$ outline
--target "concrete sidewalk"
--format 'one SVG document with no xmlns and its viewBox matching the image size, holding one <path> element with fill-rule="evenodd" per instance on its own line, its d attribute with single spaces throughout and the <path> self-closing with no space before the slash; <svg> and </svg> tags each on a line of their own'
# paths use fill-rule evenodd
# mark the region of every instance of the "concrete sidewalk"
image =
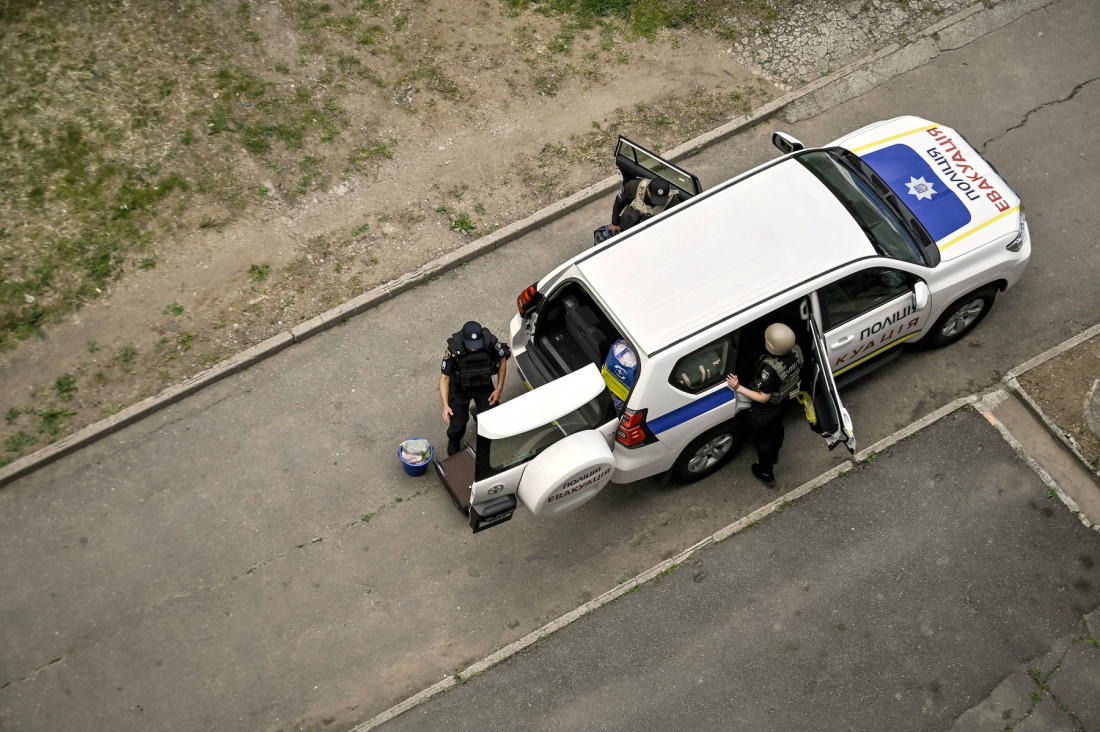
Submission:
<svg viewBox="0 0 1100 732">
<path fill-rule="evenodd" d="M 832 470 L 548 626 L 355 729 L 439 729 L 727 729 L 778 730 L 807 729 L 1100 730 L 1100 488 L 1092 471 L 1055 438 L 1016 382 L 1020 373 L 1080 343 L 1097 327 L 1006 375 L 1004 383 L 984 394 L 960 400 L 859 454 L 857 462 Z"/>
</svg>

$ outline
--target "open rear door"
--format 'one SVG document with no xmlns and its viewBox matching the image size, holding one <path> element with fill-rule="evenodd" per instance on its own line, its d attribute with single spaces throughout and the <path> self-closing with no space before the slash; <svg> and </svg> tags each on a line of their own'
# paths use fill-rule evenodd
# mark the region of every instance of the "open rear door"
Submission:
<svg viewBox="0 0 1100 732">
<path fill-rule="evenodd" d="M 622 175 L 624 183 L 635 178 L 661 178 L 681 191 L 680 198 L 685 200 L 702 192 L 702 187 L 697 177 L 624 137 L 620 136 L 617 143 L 615 157 L 616 166 Z"/>
<path fill-rule="evenodd" d="M 810 389 L 816 422 L 815 429 L 826 441 L 828 447 L 831 451 L 839 444 L 843 444 L 850 453 L 854 454 L 856 447 L 856 441 L 850 416 L 842 402 L 833 376 L 826 346 L 823 336 L 812 313 L 804 312 L 804 316 L 811 333 L 815 367 L 813 382 Z M 808 301 L 803 306 L 808 311 Z"/>
<path fill-rule="evenodd" d="M 438 474 L 460 510 L 465 512 L 475 533 L 510 519 L 520 501 L 536 516 L 555 516 L 575 508 L 594 497 L 609 480 L 615 468 L 609 442 L 616 423 L 613 406 L 601 373 L 590 363 L 583 368 L 537 388 L 478 415 L 476 450 L 460 452 L 435 466 Z"/>
</svg>

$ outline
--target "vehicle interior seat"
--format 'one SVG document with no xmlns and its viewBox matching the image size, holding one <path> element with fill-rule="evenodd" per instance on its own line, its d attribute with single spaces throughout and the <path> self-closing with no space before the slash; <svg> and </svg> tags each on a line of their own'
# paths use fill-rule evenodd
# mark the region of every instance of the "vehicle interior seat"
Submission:
<svg viewBox="0 0 1100 732">
<path fill-rule="evenodd" d="M 679 384 L 692 390 L 715 383 L 719 379 L 724 376 L 724 366 L 723 359 L 717 351 L 709 349 L 697 354 L 694 358 L 686 359 L 678 364 L 678 369 L 675 375 L 675 379 Z"/>
<path fill-rule="evenodd" d="M 596 315 L 589 306 L 579 304 L 576 298 L 569 296 L 562 299 L 565 312 L 566 330 L 581 349 L 588 360 L 597 365 L 601 365 L 604 361 L 612 343 L 611 338 L 604 331 Z"/>
</svg>

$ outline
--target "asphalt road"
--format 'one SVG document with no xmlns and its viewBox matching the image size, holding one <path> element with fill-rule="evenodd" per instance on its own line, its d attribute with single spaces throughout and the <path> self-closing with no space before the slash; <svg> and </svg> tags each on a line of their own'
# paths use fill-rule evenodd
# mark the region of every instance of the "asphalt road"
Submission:
<svg viewBox="0 0 1100 732">
<path fill-rule="evenodd" d="M 959 410 L 739 534 L 700 549 L 684 562 L 479 675 L 376 728 L 377 732 L 436 730 L 751 730 L 758 732 L 797 730 L 946 730 L 1028 660 L 1040 658 L 1062 637 L 1081 633 L 1080 619 L 1100 606 L 1100 536 L 1072 516 L 994 428 L 977 411 Z M 1100 725 L 1100 650 L 1084 643 L 1095 670 L 1058 685 L 1065 711 L 1053 709 L 1040 726 L 1020 725 L 1019 730 L 1091 730 Z M 1004 716 L 962 730 L 999 730 L 1025 719 L 1034 724 L 1026 691 Z M 1031 662 L 1027 666 L 1047 674 L 1052 666 Z"/>
<path fill-rule="evenodd" d="M 446 336 L 471 317 L 504 334 L 516 294 L 567 256 L 588 246 L 592 229 L 608 216 L 609 200 L 574 211 L 499 249 L 0 489 L 0 729 L 102 730 L 347 729 L 552 620 L 750 512 L 776 496 L 748 477 L 746 454 L 713 478 L 688 488 L 667 488 L 655 482 L 612 487 L 563 521 L 541 521 L 521 512 L 508 524 L 473 537 L 433 479 L 406 477 L 395 452 L 401 439 L 420 434 L 442 445 L 436 370 Z M 1035 246 L 1029 270 L 973 335 L 951 349 L 910 354 L 844 391 L 861 442 L 868 445 L 1100 320 L 1098 269 L 1100 118 L 1100 6 L 1089 0 L 1059 0 L 851 101 L 790 125 L 775 121 L 729 138 L 682 163 L 710 186 L 774 155 L 767 138 L 779 126 L 812 145 L 881 118 L 912 112 L 956 127 L 988 157 L 1023 198 Z M 839 462 L 808 430 L 790 430 L 778 476 L 789 490 Z M 521 389 L 513 374 L 505 397 Z"/>
</svg>

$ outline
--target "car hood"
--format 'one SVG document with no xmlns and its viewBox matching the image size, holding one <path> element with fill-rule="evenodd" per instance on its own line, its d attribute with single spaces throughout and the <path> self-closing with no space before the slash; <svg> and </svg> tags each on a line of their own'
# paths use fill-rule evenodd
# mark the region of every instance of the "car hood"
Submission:
<svg viewBox="0 0 1100 732">
<path fill-rule="evenodd" d="M 955 258 L 991 242 L 1015 238 L 1021 226 L 1020 199 L 1003 180 L 990 163 L 984 160 L 962 136 L 952 129 L 918 117 L 906 116 L 862 128 L 832 143 L 858 154 L 909 207 L 935 240 L 944 260 Z"/>
</svg>

